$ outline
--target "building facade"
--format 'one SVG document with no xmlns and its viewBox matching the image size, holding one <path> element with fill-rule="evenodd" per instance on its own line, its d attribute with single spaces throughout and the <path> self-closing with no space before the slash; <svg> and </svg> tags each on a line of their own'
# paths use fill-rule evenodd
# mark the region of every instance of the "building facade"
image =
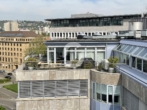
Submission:
<svg viewBox="0 0 147 110">
<path fill-rule="evenodd" d="M 15 21 L 12 21 L 4 23 L 4 31 L 18 31 L 19 30 L 18 27 L 18 23 Z"/>
<path fill-rule="evenodd" d="M 6 31 L 8 32 L 4 32 L 0 33 L 0 67 L 2 70 L 11 71 L 18 68 L 18 66 L 22 64 L 24 60 L 25 55 L 25 51 L 29 46 L 29 42 L 30 42 L 36 37 L 38 36 L 33 32 L 29 31 L 28 32 L 26 31 L 22 32 L 24 31 Z"/>
<path fill-rule="evenodd" d="M 119 31 L 124 31 L 129 29 L 129 21 L 133 19 L 140 19 L 147 16 L 145 13 L 143 17 L 141 14 L 134 14 L 130 15 L 123 15 L 105 16 L 81 17 L 68 18 L 50 19 L 46 19 L 46 21 L 50 21 L 51 22 L 50 31 L 50 35 L 51 39 L 75 39 L 77 35 L 82 34 L 89 36 L 98 35 L 98 34 L 103 35 L 108 35 L 112 33 L 120 34 L 119 33 Z"/>
</svg>

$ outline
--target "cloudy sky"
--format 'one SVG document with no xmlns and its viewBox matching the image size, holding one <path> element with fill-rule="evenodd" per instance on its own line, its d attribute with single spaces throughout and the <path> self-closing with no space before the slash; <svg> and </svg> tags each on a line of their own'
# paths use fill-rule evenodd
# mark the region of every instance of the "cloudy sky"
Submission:
<svg viewBox="0 0 147 110">
<path fill-rule="evenodd" d="M 87 12 L 105 15 L 124 14 L 130 14 L 147 12 L 147 8 L 146 10 L 147 4 L 147 0 L 0 0 L 0 20 L 39 20 L 43 21 L 44 19 L 51 18 L 61 18 L 70 17 L 71 15 L 72 14 L 87 13 Z"/>
</svg>

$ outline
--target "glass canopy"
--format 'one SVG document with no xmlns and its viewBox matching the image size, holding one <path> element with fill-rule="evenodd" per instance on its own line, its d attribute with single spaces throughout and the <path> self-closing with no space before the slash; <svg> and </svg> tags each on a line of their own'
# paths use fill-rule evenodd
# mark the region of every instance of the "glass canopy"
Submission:
<svg viewBox="0 0 147 110">
<path fill-rule="evenodd" d="M 133 46 L 135 45 L 129 45 L 121 44 L 116 48 L 113 50 L 116 51 L 121 52 L 128 55 L 130 55 L 135 56 L 140 58 L 147 59 L 147 48 L 143 47 Z"/>
</svg>

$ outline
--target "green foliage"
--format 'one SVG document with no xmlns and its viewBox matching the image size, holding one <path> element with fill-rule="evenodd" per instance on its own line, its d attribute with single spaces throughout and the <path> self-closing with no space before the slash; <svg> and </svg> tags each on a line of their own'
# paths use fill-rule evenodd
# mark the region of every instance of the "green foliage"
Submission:
<svg viewBox="0 0 147 110">
<path fill-rule="evenodd" d="M 109 61 L 109 67 L 114 68 L 118 62 L 118 58 L 116 57 L 111 57 L 107 60 Z"/>
<path fill-rule="evenodd" d="M 28 58 L 25 62 L 27 63 L 25 63 L 27 67 L 36 67 L 38 63 L 37 59 L 33 57 Z"/>
<path fill-rule="evenodd" d="M 77 60 L 73 60 L 72 59 L 71 64 L 75 64 L 79 61 Z"/>
<path fill-rule="evenodd" d="M 12 84 L 3 86 L 5 88 L 14 92 L 18 93 L 18 84 Z"/>
<path fill-rule="evenodd" d="M 45 46 L 44 42 L 46 39 L 46 37 L 40 35 L 38 36 L 33 40 L 30 42 L 29 47 L 25 52 L 26 55 L 41 54 L 44 54 L 45 55 L 47 50 L 46 45 Z"/>
<path fill-rule="evenodd" d="M 0 83 L 3 83 L 10 82 L 10 79 L 0 79 Z"/>
<path fill-rule="evenodd" d="M 91 62 L 86 62 L 88 63 L 84 64 L 84 69 L 91 69 L 93 66 Z"/>
<path fill-rule="evenodd" d="M 99 63 L 98 68 L 99 71 L 101 71 L 103 67 L 102 68 L 102 63 Z"/>
<path fill-rule="evenodd" d="M 2 106 L 0 106 L 0 110 L 7 110 Z"/>
</svg>

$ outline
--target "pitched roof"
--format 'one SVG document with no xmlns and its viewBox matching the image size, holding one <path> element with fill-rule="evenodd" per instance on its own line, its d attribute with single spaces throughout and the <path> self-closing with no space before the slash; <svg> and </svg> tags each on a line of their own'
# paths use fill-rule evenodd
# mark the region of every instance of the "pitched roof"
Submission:
<svg viewBox="0 0 147 110">
<path fill-rule="evenodd" d="M 0 33 L 0 37 L 37 37 L 37 34 L 35 32 L 29 31 L 4 31 Z"/>
</svg>

